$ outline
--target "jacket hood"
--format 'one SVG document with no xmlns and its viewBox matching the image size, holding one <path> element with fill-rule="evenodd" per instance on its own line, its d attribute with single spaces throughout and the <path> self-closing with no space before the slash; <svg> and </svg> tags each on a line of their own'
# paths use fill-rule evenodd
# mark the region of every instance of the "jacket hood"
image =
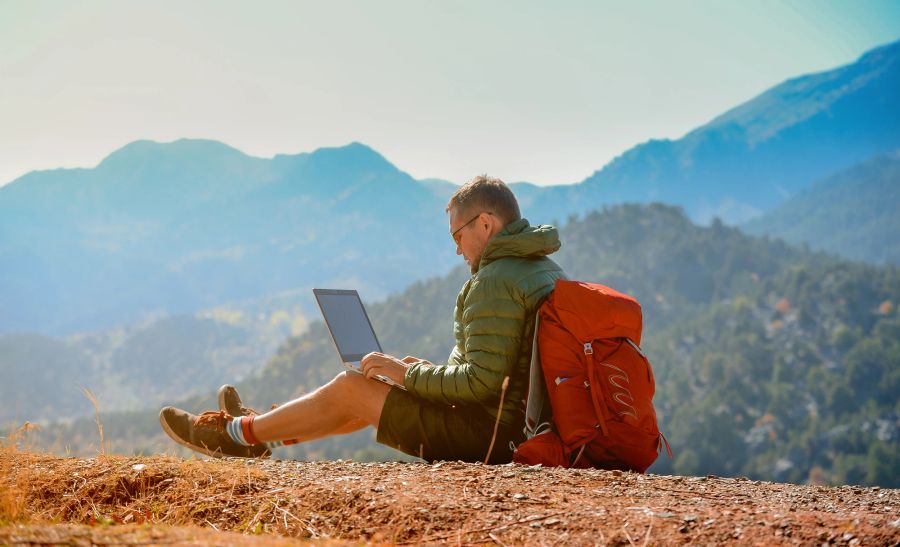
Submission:
<svg viewBox="0 0 900 547">
<path fill-rule="evenodd" d="M 523 218 L 508 224 L 489 241 L 484 251 L 479 264 L 479 270 L 495 260 L 507 257 L 530 258 L 539 258 L 556 252 L 561 246 L 557 229 L 551 225 L 540 225 L 532 227 L 527 220 Z"/>
</svg>

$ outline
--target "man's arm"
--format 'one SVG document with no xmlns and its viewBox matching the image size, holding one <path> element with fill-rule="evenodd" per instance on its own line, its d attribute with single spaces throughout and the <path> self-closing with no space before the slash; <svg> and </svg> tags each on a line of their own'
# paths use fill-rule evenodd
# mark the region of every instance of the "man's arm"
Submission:
<svg viewBox="0 0 900 547">
<path fill-rule="evenodd" d="M 445 365 L 411 364 L 406 370 L 404 385 L 413 394 L 426 399 L 449 404 L 467 404 L 493 402 L 499 398 L 503 379 L 511 374 L 517 360 L 526 320 L 525 301 L 512 295 L 504 286 L 499 287 L 488 283 L 475 289 L 482 293 L 470 294 L 468 314 L 470 318 L 465 327 L 464 347 L 455 349 L 453 354 L 462 362 Z"/>
</svg>

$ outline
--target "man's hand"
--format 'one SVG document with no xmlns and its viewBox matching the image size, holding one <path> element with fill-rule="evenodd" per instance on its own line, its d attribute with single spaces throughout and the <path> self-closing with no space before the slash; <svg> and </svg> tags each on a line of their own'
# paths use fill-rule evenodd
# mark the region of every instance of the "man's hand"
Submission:
<svg viewBox="0 0 900 547">
<path fill-rule="evenodd" d="M 377 376 L 385 376 L 402 386 L 404 382 L 405 373 L 410 364 L 419 360 L 412 357 L 413 361 L 407 361 L 410 357 L 405 358 L 401 360 L 389 355 L 378 352 L 373 352 L 366 355 L 361 361 L 361 370 L 366 377 L 371 379 Z"/>
</svg>

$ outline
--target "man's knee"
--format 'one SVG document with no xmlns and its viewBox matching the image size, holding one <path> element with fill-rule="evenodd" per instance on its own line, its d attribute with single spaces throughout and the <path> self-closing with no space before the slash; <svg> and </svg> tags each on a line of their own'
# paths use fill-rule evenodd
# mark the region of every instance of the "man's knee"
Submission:
<svg viewBox="0 0 900 547">
<path fill-rule="evenodd" d="M 375 425 L 376 425 L 388 394 L 391 388 L 382 382 L 370 379 L 359 373 L 351 371 L 342 371 L 336 375 L 334 379 L 327 385 L 339 396 L 338 398 L 353 415 Z"/>
<path fill-rule="evenodd" d="M 334 385 L 336 388 L 344 390 L 353 390 L 358 391 L 367 389 L 371 383 L 378 383 L 368 379 L 362 374 L 347 370 L 338 373 L 330 383 Z"/>
</svg>

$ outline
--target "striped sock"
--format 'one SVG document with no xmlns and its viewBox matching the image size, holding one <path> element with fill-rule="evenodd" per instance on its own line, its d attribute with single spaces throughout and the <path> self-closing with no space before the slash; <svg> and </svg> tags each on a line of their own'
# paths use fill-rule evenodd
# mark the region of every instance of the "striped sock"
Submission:
<svg viewBox="0 0 900 547">
<path fill-rule="evenodd" d="M 226 431 L 231 439 L 238 444 L 245 446 L 251 446 L 251 443 L 245 438 L 244 431 L 243 421 L 249 419 L 246 417 L 236 417 L 227 423 L 226 427 Z"/>
<path fill-rule="evenodd" d="M 298 444 L 297 440 L 276 441 L 261 443 L 255 436 L 252 431 L 252 424 L 255 416 L 243 416 L 233 418 L 226 426 L 226 430 L 229 436 L 237 443 L 244 446 L 250 446 L 254 444 L 265 444 L 268 448 L 272 449 L 287 445 Z"/>
</svg>

